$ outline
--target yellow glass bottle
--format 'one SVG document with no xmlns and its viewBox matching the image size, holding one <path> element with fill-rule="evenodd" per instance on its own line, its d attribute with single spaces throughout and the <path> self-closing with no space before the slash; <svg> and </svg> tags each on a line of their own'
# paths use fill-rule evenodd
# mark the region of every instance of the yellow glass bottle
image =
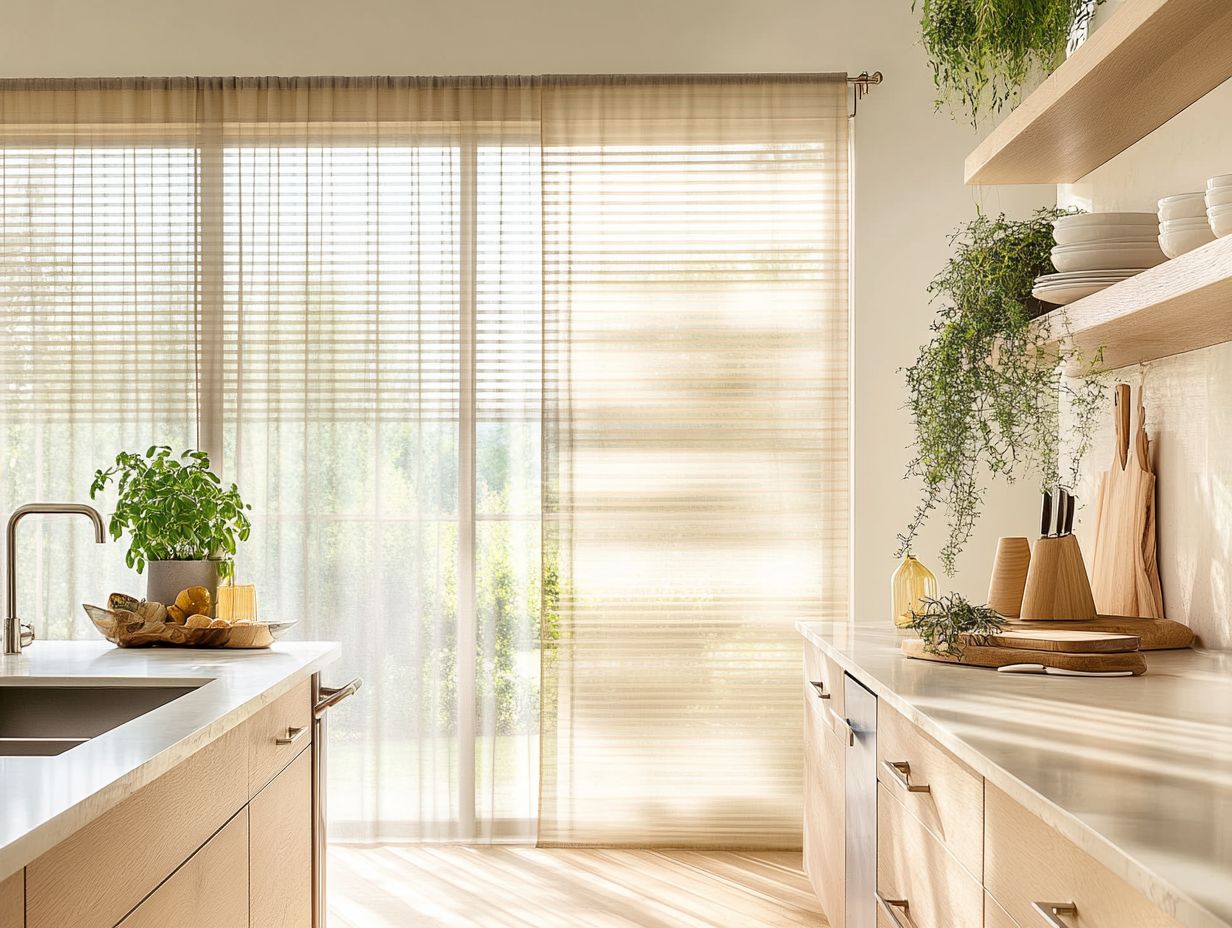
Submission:
<svg viewBox="0 0 1232 928">
<path fill-rule="evenodd" d="M 920 609 L 922 597 L 936 597 L 938 593 L 938 585 L 935 575 L 911 554 L 907 553 L 902 562 L 893 575 L 891 581 L 892 613 L 896 627 L 905 627 L 910 624 L 912 611 Z"/>
</svg>

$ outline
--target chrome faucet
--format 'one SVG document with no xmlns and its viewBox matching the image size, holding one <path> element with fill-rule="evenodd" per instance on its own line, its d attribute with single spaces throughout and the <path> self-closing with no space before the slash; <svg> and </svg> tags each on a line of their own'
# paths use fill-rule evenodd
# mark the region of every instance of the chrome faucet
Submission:
<svg viewBox="0 0 1232 928">
<path fill-rule="evenodd" d="M 34 642 L 34 631 L 32 626 L 21 622 L 17 616 L 16 573 L 16 530 L 19 523 L 25 516 L 33 514 L 80 514 L 88 517 L 94 525 L 97 544 L 104 544 L 107 539 L 102 517 L 96 510 L 88 505 L 75 503 L 32 503 L 20 507 L 13 512 L 8 520 L 6 534 L 7 576 L 6 588 L 7 606 L 4 630 L 4 653 L 8 655 L 21 654 L 22 648 Z"/>
</svg>

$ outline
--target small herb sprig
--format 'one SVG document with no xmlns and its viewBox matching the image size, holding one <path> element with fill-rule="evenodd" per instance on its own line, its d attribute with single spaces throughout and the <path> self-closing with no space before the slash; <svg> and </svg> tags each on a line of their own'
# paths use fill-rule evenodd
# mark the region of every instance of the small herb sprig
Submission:
<svg viewBox="0 0 1232 928">
<path fill-rule="evenodd" d="M 909 627 L 918 634 L 924 644 L 924 650 L 933 654 L 961 659 L 963 651 L 964 636 L 988 636 L 1004 631 L 1006 620 L 992 609 L 985 605 L 975 606 L 959 593 L 951 593 L 937 598 L 925 597 L 921 599 L 921 611 L 912 610 Z"/>
</svg>

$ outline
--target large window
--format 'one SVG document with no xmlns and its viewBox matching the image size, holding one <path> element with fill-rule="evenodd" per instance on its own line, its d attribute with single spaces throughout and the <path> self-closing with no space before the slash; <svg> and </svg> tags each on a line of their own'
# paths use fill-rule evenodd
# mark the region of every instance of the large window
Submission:
<svg viewBox="0 0 1232 928">
<path fill-rule="evenodd" d="M 798 841 L 801 762 L 797 619 L 845 616 L 847 597 L 847 118 L 843 75 L 747 77 L 0 80 L 0 505 L 85 497 L 92 472 L 122 451 L 159 443 L 202 448 L 253 505 L 254 533 L 237 558 L 238 579 L 256 583 L 262 617 L 299 621 L 295 637 L 341 640 L 344 658 L 330 676 L 363 675 L 367 686 L 332 716 L 331 833 L 338 840 L 786 846 Z M 19 606 L 45 637 L 95 637 L 79 608 L 114 591 L 143 592 L 144 580 L 124 569 L 122 546 L 94 547 L 83 523 L 29 523 Z"/>
</svg>

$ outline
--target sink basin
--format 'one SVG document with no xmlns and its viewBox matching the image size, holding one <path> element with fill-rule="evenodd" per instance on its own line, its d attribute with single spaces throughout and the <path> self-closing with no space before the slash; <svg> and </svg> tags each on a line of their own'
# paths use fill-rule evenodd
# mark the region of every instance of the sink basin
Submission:
<svg viewBox="0 0 1232 928">
<path fill-rule="evenodd" d="M 32 684 L 23 679 L 21 683 L 0 686 L 0 756 L 49 756 L 59 754 L 192 692 L 202 684 L 174 685 L 101 684 L 93 680 L 66 685 L 60 683 Z"/>
</svg>

